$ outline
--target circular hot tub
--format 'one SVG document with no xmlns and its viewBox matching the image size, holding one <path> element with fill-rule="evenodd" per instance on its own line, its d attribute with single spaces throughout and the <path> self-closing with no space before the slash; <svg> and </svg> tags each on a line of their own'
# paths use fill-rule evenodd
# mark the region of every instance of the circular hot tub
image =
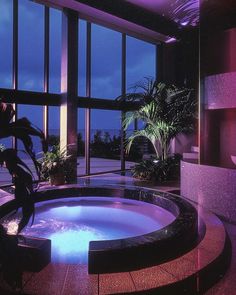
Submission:
<svg viewBox="0 0 236 295">
<path fill-rule="evenodd" d="M 36 204 L 35 213 L 35 217 L 33 225 L 29 224 L 20 234 L 39 237 L 50 239 L 52 244 L 52 262 L 75 263 L 83 264 L 88 262 L 89 241 L 94 241 L 124 239 L 144 235 L 159 230 L 168 225 L 175 220 L 175 216 L 167 210 L 161 207 L 140 201 L 119 198 L 99 197 L 86 197 L 64 198 L 63 199 L 41 202 Z"/>
<path fill-rule="evenodd" d="M 34 225 L 29 224 L 22 232 L 23 235 L 41 237 L 50 239 L 52 243 L 52 262 L 88 264 L 89 273 L 97 273 L 126 271 L 156 264 L 175 258 L 191 248 L 196 244 L 198 237 L 198 221 L 196 209 L 187 202 L 173 195 L 144 189 L 134 189 L 107 187 L 72 187 L 63 189 L 51 189 L 36 193 L 36 211 Z M 10 212 L 14 206 L 14 201 L 4 209 L 4 219 L 8 220 L 6 213 Z"/>
</svg>

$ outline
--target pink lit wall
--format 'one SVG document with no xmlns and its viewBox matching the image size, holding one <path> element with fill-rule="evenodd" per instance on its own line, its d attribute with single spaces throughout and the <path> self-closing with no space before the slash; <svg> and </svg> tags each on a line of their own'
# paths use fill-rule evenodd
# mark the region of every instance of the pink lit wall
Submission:
<svg viewBox="0 0 236 295">
<path fill-rule="evenodd" d="M 212 75 L 205 78 L 205 96 L 206 108 L 209 109 L 219 109 L 232 108 L 236 108 L 236 100 L 235 96 L 236 92 L 236 70 L 235 72 L 231 72 L 223 73 L 215 75 Z"/>
<path fill-rule="evenodd" d="M 222 167 L 236 168 L 231 159 L 231 155 L 236 155 L 236 111 L 235 109 L 233 110 L 225 110 L 222 115 L 221 117 L 220 132 L 220 163 Z"/>
<path fill-rule="evenodd" d="M 236 170 L 234 169 L 214 167 L 212 166 L 202 165 L 181 161 L 181 196 L 193 201 L 217 214 L 224 217 L 230 221 L 236 223 L 236 181 L 235 183 L 236 175 Z"/>
</svg>

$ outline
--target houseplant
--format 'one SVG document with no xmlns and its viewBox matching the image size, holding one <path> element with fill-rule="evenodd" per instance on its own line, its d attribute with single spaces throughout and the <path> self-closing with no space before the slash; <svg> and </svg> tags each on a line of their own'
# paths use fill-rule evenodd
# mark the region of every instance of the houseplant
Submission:
<svg viewBox="0 0 236 295">
<path fill-rule="evenodd" d="M 138 137 L 143 137 L 151 142 L 155 153 L 155 158 L 150 161 L 144 160 L 143 163 L 136 165 L 133 170 L 134 177 L 146 178 L 145 174 L 150 178 L 157 177 L 155 178 L 161 181 L 163 179 L 162 174 L 164 168 L 167 171 L 164 178 L 165 180 L 172 176 L 171 170 L 165 168 L 173 162 L 173 166 L 176 166 L 176 160 L 180 157 L 171 155 L 169 151 L 171 140 L 181 133 L 189 133 L 193 132 L 195 123 L 197 102 L 192 89 L 183 88 L 179 88 L 173 85 L 167 85 L 156 81 L 151 78 L 146 78 L 142 81 L 137 83 L 134 87 L 134 92 L 129 93 L 124 96 L 118 98 L 118 100 L 131 101 L 135 101 L 140 103 L 140 107 L 136 111 L 128 112 L 123 122 L 123 126 L 126 131 L 131 123 L 136 120 L 141 120 L 144 124 L 144 128 L 140 130 L 136 130 L 130 135 L 126 141 L 126 150 L 128 154 L 134 141 Z M 154 175 L 150 176 L 150 170 L 153 170 Z M 160 173 L 155 173 L 158 169 Z"/>
<path fill-rule="evenodd" d="M 12 177 L 13 183 L 15 188 L 14 192 L 15 202 L 15 208 L 17 209 L 21 208 L 22 216 L 16 227 L 16 233 L 14 237 L 7 234 L 7 230 L 1 223 L 0 228 L 0 274 L 4 281 L 8 283 L 14 290 L 22 288 L 22 270 L 18 255 L 18 235 L 21 231 L 28 223 L 31 217 L 34 213 L 34 194 L 36 189 L 33 183 L 33 175 L 31 171 L 24 161 L 18 157 L 16 150 L 11 148 L 5 148 L 1 146 L 0 151 L 0 165 L 6 167 Z M 10 104 L 5 103 L 0 100 L 0 139 L 1 139 L 13 136 L 23 143 L 25 151 L 30 157 L 35 166 L 36 172 L 39 178 L 39 165 L 35 158 L 35 154 L 33 150 L 33 142 L 31 136 L 35 136 L 41 138 L 43 149 L 47 148 L 46 147 L 44 136 L 41 130 L 31 124 L 27 118 L 22 118 L 12 121 L 15 113 L 13 106 Z M 0 285 L 0 293 L 4 291 Z"/>
<path fill-rule="evenodd" d="M 51 150 L 43 154 L 43 158 L 39 159 L 39 163 L 41 164 L 41 175 L 44 180 L 49 180 L 51 185 L 61 185 L 65 183 L 68 179 L 70 174 L 70 156 L 67 155 L 67 153 L 66 149 L 61 150 L 59 145 L 56 145 L 52 146 Z"/>
</svg>

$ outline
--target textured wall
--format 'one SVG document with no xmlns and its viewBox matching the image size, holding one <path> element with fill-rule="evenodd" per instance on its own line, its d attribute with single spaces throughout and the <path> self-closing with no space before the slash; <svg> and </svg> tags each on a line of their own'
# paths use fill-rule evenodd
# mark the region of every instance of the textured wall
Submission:
<svg viewBox="0 0 236 295">
<path fill-rule="evenodd" d="M 201 153 L 201 163 L 209 165 L 216 165 L 221 167 L 236 168 L 233 164 L 230 158 L 231 155 L 236 155 L 236 72 L 236 28 L 223 31 L 217 31 L 217 30 L 202 40 L 201 47 L 201 73 L 204 81 L 202 95 L 202 101 L 204 104 L 201 115 L 201 141 L 200 145 Z"/>
<path fill-rule="evenodd" d="M 235 96 L 236 90 L 236 72 L 227 72 L 229 73 L 225 73 L 214 75 L 209 76 L 205 78 L 205 95 L 206 109 L 219 109 L 232 108 L 236 108 L 236 100 Z"/>
<path fill-rule="evenodd" d="M 236 222 L 236 169 L 232 169 L 222 168 L 204 165 L 195 164 L 181 161 L 181 195 L 198 203 L 205 208 L 210 210 L 217 214 L 223 216 L 231 221 Z"/>
</svg>

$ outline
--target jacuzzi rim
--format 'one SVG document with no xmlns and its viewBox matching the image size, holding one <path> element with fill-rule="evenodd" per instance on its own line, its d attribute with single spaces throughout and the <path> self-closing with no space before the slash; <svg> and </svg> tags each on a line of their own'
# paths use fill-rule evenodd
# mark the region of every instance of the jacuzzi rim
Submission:
<svg viewBox="0 0 236 295">
<path fill-rule="evenodd" d="M 49 198 L 49 197 L 43 195 L 47 194 L 62 193 L 66 192 L 70 194 L 71 193 L 71 189 L 80 191 L 85 189 L 85 193 L 87 189 L 98 190 L 104 189 L 110 192 L 106 195 L 103 194 L 95 197 L 108 197 L 112 198 L 113 197 L 110 193 L 114 193 L 114 191 L 123 191 L 141 192 L 140 191 L 147 193 L 153 193 L 153 196 L 155 196 L 157 201 L 164 201 L 164 204 L 158 204 L 161 202 L 157 202 L 155 205 L 153 202 L 148 202 L 144 199 L 135 200 L 137 202 L 141 201 L 152 205 L 161 207 L 161 208 L 166 210 L 171 213 L 175 217 L 173 221 L 168 224 L 160 229 L 150 232 L 132 237 L 116 239 L 112 240 L 92 241 L 90 242 L 108 242 L 115 241 L 132 239 L 136 239 L 140 237 L 152 234 L 156 234 L 158 232 L 162 230 L 168 230 L 169 226 L 173 225 L 177 219 L 181 218 L 180 214 L 180 210 L 173 200 L 169 200 L 166 196 L 161 196 L 162 192 L 149 190 L 144 188 L 140 189 L 134 187 L 132 188 L 112 188 L 108 186 L 107 187 L 91 186 L 86 187 L 81 187 L 65 188 L 55 187 L 48 189 L 44 190 L 40 190 L 35 193 L 35 204 L 44 202 L 63 199 L 81 197 L 87 197 L 94 196 L 99 192 L 95 192 L 87 195 L 83 194 L 79 195 L 73 191 L 73 195 L 68 195 L 64 196 L 64 195 L 59 196 L 57 195 Z M 3 214 L 0 210 L 0 218 L 2 218 L 15 209 L 14 205 L 16 200 L 12 200 L 0 207 L 7 207 L 6 204 L 11 205 L 11 209 L 7 209 Z M 134 200 L 135 199 L 129 198 L 122 196 L 118 196 L 119 198 L 124 199 Z M 167 203 L 172 206 L 167 208 Z"/>
<path fill-rule="evenodd" d="M 140 193 L 138 200 L 157 205 L 169 211 L 176 217 L 173 222 L 158 230 L 142 235 L 121 239 L 97 241 L 91 241 L 89 244 L 89 259 L 88 263 L 89 269 L 89 273 L 100 273 L 117 271 L 110 268 L 110 265 L 107 269 L 101 268 L 97 265 L 101 265 L 101 256 L 107 256 L 124 251 L 128 251 L 132 249 L 137 252 L 138 248 L 152 249 L 155 245 L 164 249 L 171 241 L 186 234 L 194 236 L 193 229 L 195 229 L 197 216 L 196 209 L 188 202 L 172 194 L 158 191 L 152 189 L 132 187 L 127 188 L 123 187 L 99 186 L 85 186 L 81 187 L 74 186 L 66 188 L 57 187 L 39 191 L 35 193 L 35 203 L 41 202 L 49 200 L 85 196 L 111 197 L 117 193 L 123 195 L 113 196 L 128 199 L 133 199 L 137 200 L 137 193 Z M 14 200 L 13 200 L 0 207 L 0 216 L 1 218 L 14 209 Z M 118 271 L 123 271 L 131 268 L 129 266 L 123 265 Z M 189 220 L 190 213 L 194 215 L 193 220 Z M 171 208 L 166 208 L 168 204 Z M 178 250 L 178 246 L 174 251 Z M 97 258 L 99 262 L 95 262 Z"/>
</svg>

